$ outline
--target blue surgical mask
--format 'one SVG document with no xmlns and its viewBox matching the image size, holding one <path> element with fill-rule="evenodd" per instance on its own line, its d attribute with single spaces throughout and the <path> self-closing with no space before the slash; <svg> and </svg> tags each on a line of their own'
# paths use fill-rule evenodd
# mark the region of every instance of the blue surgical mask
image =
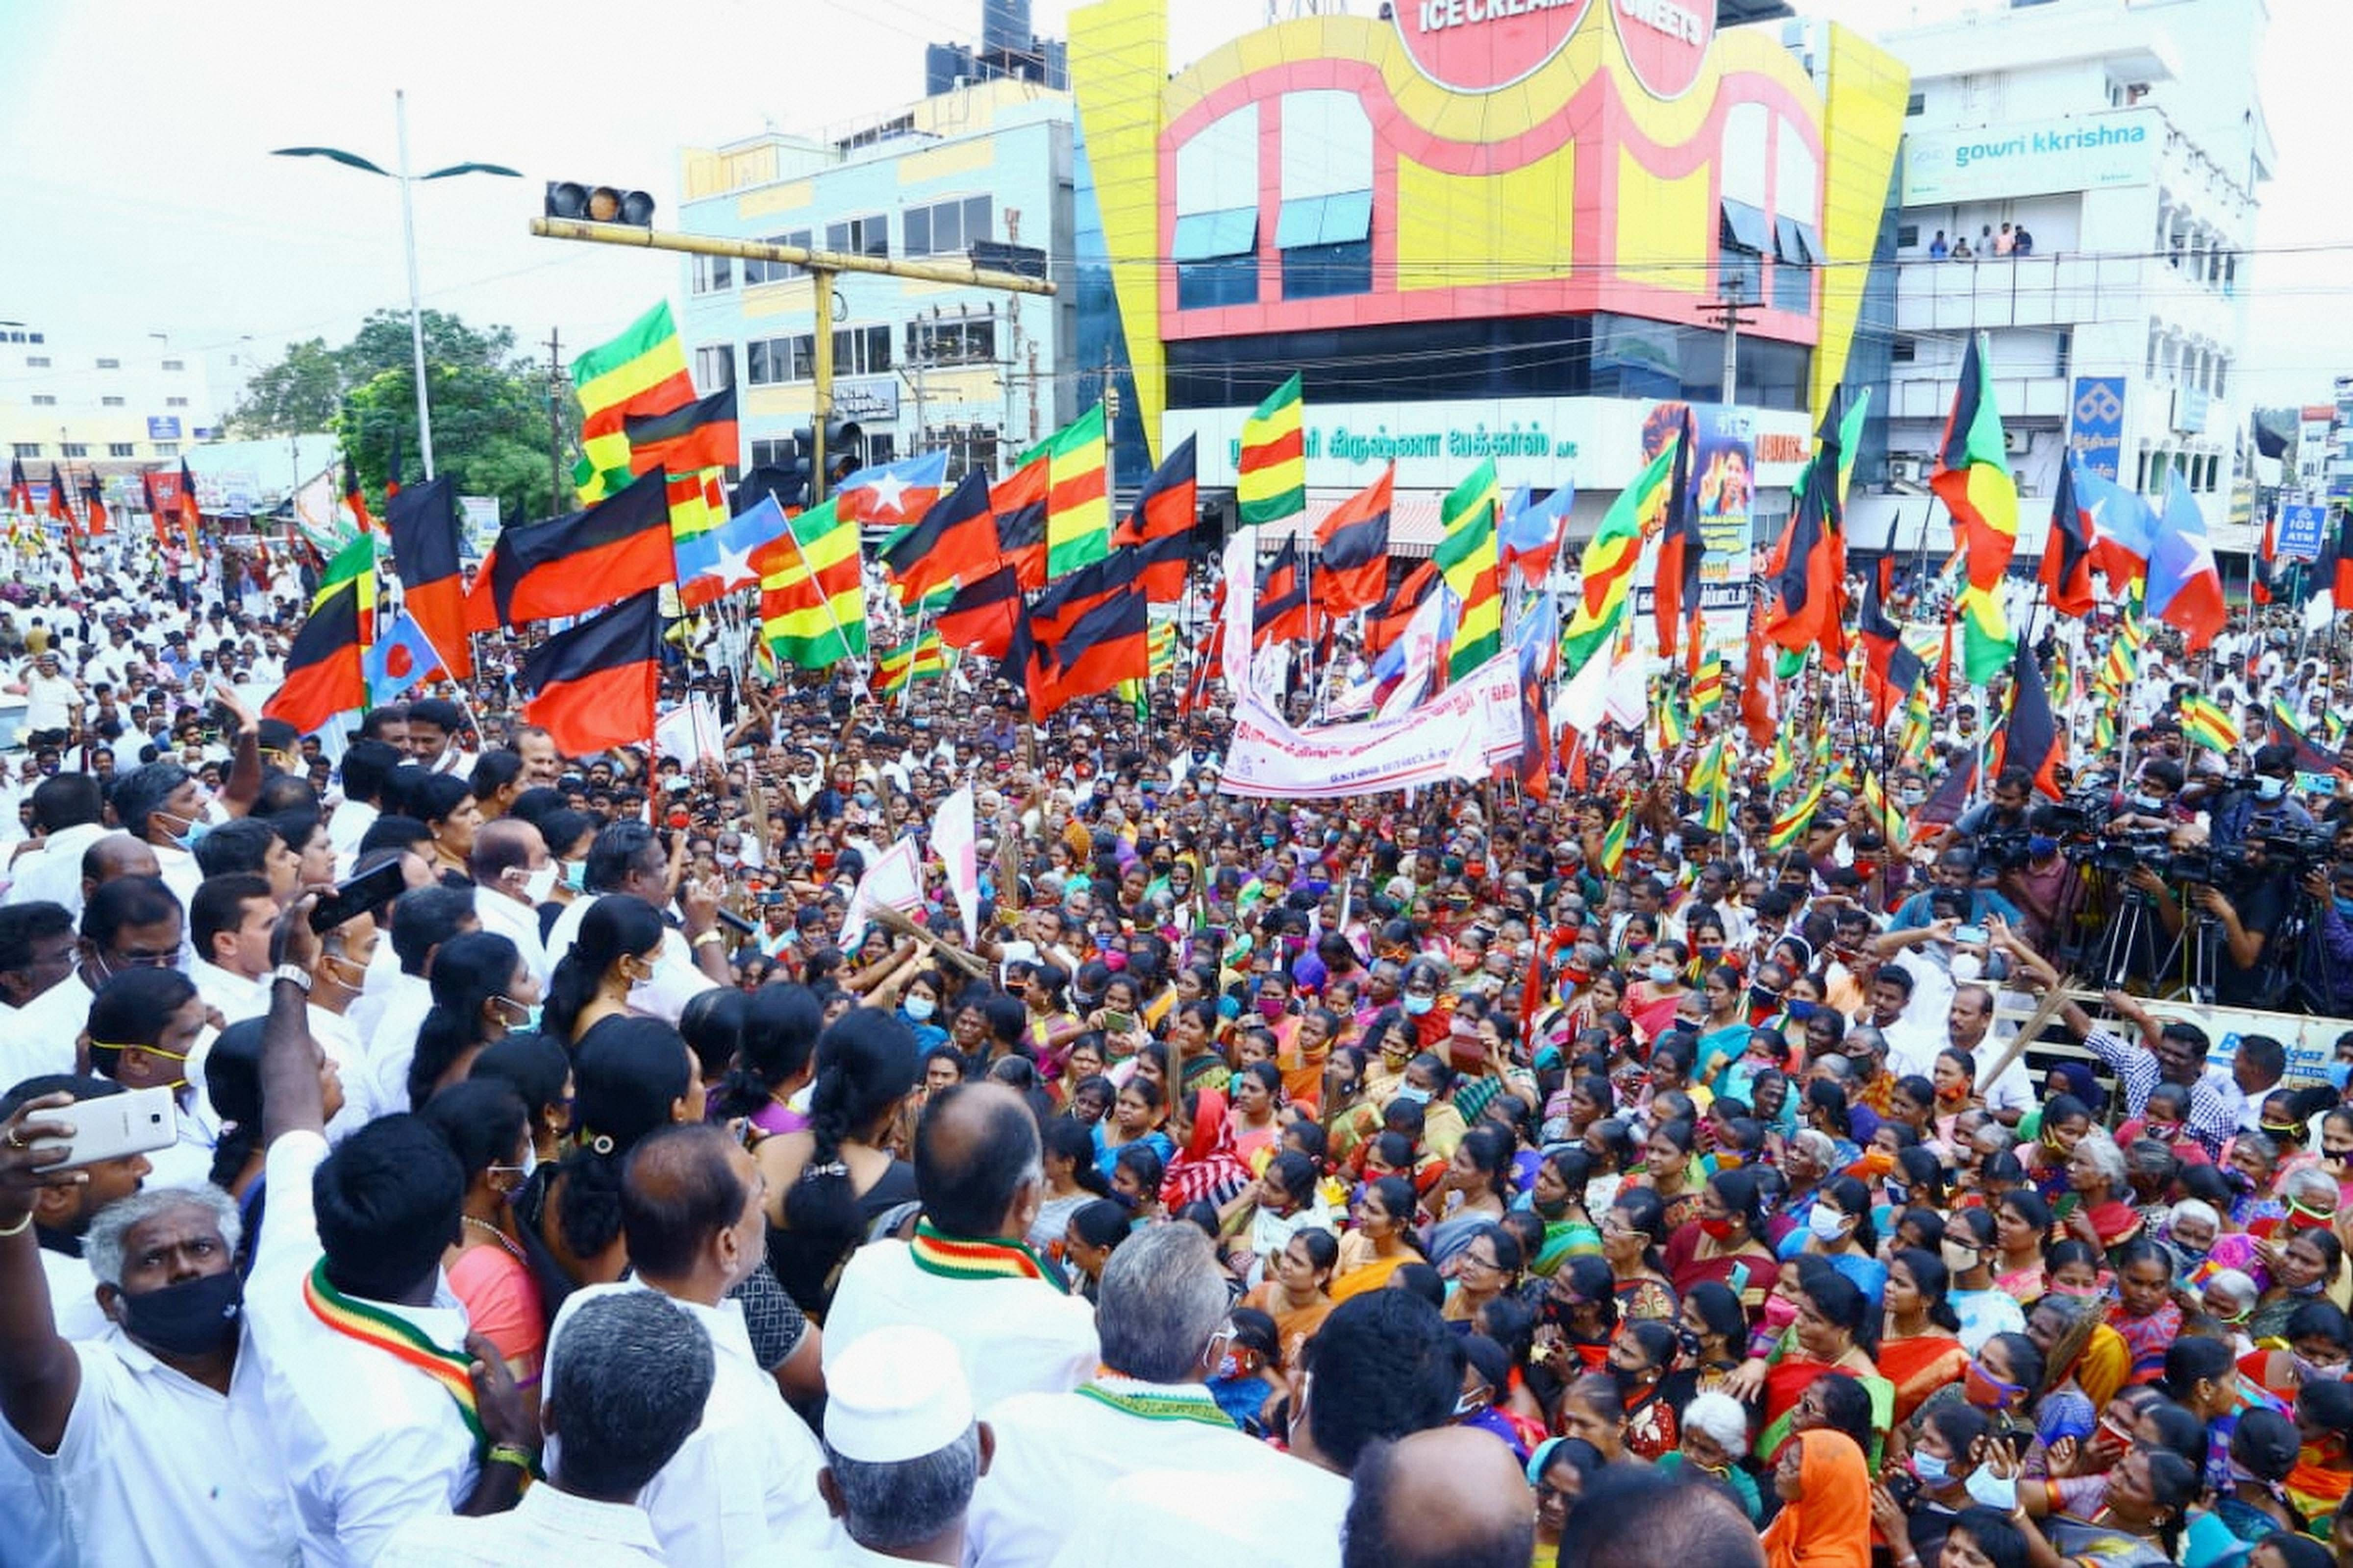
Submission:
<svg viewBox="0 0 2353 1568">
<path fill-rule="evenodd" d="M 2353 1061 L 2333 1060 L 2325 1065 L 2324 1070 L 2325 1076 L 2330 1086 L 2341 1092 L 2353 1079 Z"/>
<path fill-rule="evenodd" d="M 932 999 L 920 996 L 909 996 L 902 1002 L 902 1009 L 908 1018 L 914 1023 L 927 1022 L 935 1013 L 936 1004 Z"/>
<path fill-rule="evenodd" d="M 1969 1497 L 1976 1502 L 2006 1514 L 2018 1508 L 2017 1483 L 2014 1478 L 2003 1478 L 1994 1475 L 1989 1467 L 1981 1465 L 1965 1479 L 1964 1486 Z"/>
<path fill-rule="evenodd" d="M 1655 984 L 1671 984 L 1675 980 L 1677 972 L 1672 963 L 1652 963 L 1648 969 L 1648 976 Z"/>
<path fill-rule="evenodd" d="M 585 860 L 564 860 L 562 864 L 562 880 L 565 886 L 575 891 L 585 891 Z"/>
<path fill-rule="evenodd" d="M 1911 1468 L 1915 1478 L 1926 1486 L 1939 1487 L 1947 1483 L 1950 1479 L 1948 1465 L 1944 1457 L 1916 1449 L 1910 1457 Z"/>
<path fill-rule="evenodd" d="M 1789 1018 L 1801 1022 L 1810 1017 L 1817 1009 L 1818 1005 L 1808 999 L 1790 997 L 1784 1000 L 1783 1007 Z"/>
<path fill-rule="evenodd" d="M 1395 1092 L 1395 1098 L 1417 1104 L 1426 1104 L 1432 1099 L 1432 1090 L 1408 1083 L 1400 1085 Z"/>
<path fill-rule="evenodd" d="M 501 995 L 498 999 L 507 1009 L 521 1009 L 523 1016 L 520 1021 L 509 1021 L 510 1032 L 521 1033 L 527 1032 L 536 1033 L 540 1030 L 543 1004 L 535 1003 L 527 1006 Z"/>
<path fill-rule="evenodd" d="M 2353 920 L 2353 899 L 2342 896 L 2334 896 L 2332 901 L 2336 913 Z"/>
<path fill-rule="evenodd" d="M 1435 995 L 1412 993 L 1403 994 L 1401 1000 L 1402 1008 L 1408 1015 L 1418 1016 L 1425 1015 L 1431 1011 L 1435 1004 Z"/>
<path fill-rule="evenodd" d="M 214 824 L 206 817 L 200 816 L 187 820 L 185 831 L 171 835 L 172 842 L 182 850 L 191 852 L 212 830 Z M 162 815 L 176 819 L 176 815 L 166 812 Z"/>
<path fill-rule="evenodd" d="M 2144 794 L 2137 794 L 2131 797 L 2131 803 L 2137 811 L 2146 814 L 2152 814 L 2161 811 L 2165 804 L 2163 798 Z"/>
<path fill-rule="evenodd" d="M 2266 801 L 2276 801 L 2284 798 L 2286 792 L 2286 781 L 2268 775 L 2261 775 L 2256 780 L 2256 795 L 2259 799 Z"/>
</svg>

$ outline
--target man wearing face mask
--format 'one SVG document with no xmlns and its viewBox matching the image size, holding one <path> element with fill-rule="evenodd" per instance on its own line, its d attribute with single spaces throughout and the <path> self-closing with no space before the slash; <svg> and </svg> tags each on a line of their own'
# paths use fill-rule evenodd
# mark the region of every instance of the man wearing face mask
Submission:
<svg viewBox="0 0 2353 1568">
<path fill-rule="evenodd" d="M 59 1333 L 31 1223 L 39 1193 L 79 1182 L 80 1173 L 58 1170 L 56 1140 L 70 1135 L 73 1099 L 62 1092 L 29 1100 L 0 1125 L 0 1438 L 39 1495 L 37 1518 L 11 1513 L 12 1545 L 26 1545 L 34 1561 L 103 1563 L 290 1563 L 300 1560 L 294 1521 L 265 1425 L 259 1368 L 245 1334 L 240 1279 L 233 1266 L 240 1228 L 235 1203 L 215 1187 L 150 1189 L 121 1198 L 98 1214 L 84 1242 L 108 1327 L 100 1337 L 71 1342 Z"/>
<path fill-rule="evenodd" d="M 2234 789 L 2222 794 L 2209 810 L 2209 839 L 2216 847 L 2229 847 L 2266 834 L 2304 834 L 2313 832 L 2317 825 L 2308 810 L 2292 796 L 2295 752 L 2289 742 L 2274 742 L 2259 748 L 2253 754 L 2252 789 Z"/>
<path fill-rule="evenodd" d="M 561 869 L 549 854 L 541 830 L 526 822 L 505 816 L 487 823 L 477 833 L 469 858 L 469 869 L 475 884 L 474 909 L 483 930 L 510 938 L 526 965 L 544 988 L 553 970 L 541 934 L 538 906 L 549 900 Z"/>
</svg>

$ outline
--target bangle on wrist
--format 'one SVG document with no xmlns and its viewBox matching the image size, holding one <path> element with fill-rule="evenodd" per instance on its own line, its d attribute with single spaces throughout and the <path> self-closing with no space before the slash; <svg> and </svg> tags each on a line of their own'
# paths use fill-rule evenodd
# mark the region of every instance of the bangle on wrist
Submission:
<svg viewBox="0 0 2353 1568">
<path fill-rule="evenodd" d="M 0 1229 L 0 1237 L 13 1237 L 21 1234 L 30 1226 L 33 1216 L 32 1211 L 28 1208 L 24 1216 L 14 1225 Z"/>
<path fill-rule="evenodd" d="M 533 1470 L 536 1463 L 536 1456 L 519 1445 L 501 1443 L 491 1445 L 485 1452 L 485 1463 L 502 1463 L 512 1465 L 528 1473 Z"/>
</svg>

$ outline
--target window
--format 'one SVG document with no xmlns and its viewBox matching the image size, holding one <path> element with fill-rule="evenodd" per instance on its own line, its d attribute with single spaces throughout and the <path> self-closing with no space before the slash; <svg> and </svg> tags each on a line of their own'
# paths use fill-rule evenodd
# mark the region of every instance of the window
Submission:
<svg viewBox="0 0 2353 1568">
<path fill-rule="evenodd" d="M 870 466 L 877 466 L 896 460 L 895 435 L 892 433 L 870 433 L 865 436 L 866 463 Z"/>
<path fill-rule="evenodd" d="M 884 374 L 891 370 L 892 334 L 887 325 L 837 330 L 833 334 L 834 374 L 838 376 Z"/>
<path fill-rule="evenodd" d="M 40 356 L 28 356 L 26 363 L 29 368 L 50 368 L 51 361 L 47 355 Z"/>
<path fill-rule="evenodd" d="M 2069 377 L 2071 374 L 2072 350 L 2072 328 L 2059 328 L 2055 334 L 2052 374 L 2062 378 Z"/>
<path fill-rule="evenodd" d="M 38 443 L 17 442 L 13 444 L 13 457 L 19 458 L 37 458 L 42 456 L 42 446 Z"/>
<path fill-rule="evenodd" d="M 811 333 L 758 341 L 746 344 L 746 381 L 753 385 L 776 384 L 810 380 L 814 374 L 814 338 Z"/>
<path fill-rule="evenodd" d="M 54 406 L 58 401 L 54 395 L 35 394 L 31 395 L 30 402 L 34 406 Z"/>
<path fill-rule="evenodd" d="M 727 290 L 732 288 L 733 258 L 727 257 L 697 255 L 693 259 L 691 273 L 691 292 L 701 294 Z"/>
<path fill-rule="evenodd" d="M 735 381 L 733 347 L 731 343 L 696 347 L 694 353 L 693 379 L 700 394 L 708 395 L 733 386 Z"/>
<path fill-rule="evenodd" d="M 849 254 L 884 258 L 889 256 L 888 220 L 880 214 L 827 225 L 825 248 Z"/>
<path fill-rule="evenodd" d="M 101 405 L 108 407 L 121 407 L 125 405 L 126 401 L 124 397 L 117 395 L 101 396 Z"/>
<path fill-rule="evenodd" d="M 135 457 L 135 444 L 127 442 L 109 443 L 108 454 L 110 458 L 130 458 Z"/>
<path fill-rule="evenodd" d="M 1369 292 L 1371 192 L 1366 190 L 1283 201 L 1279 211 L 1276 243 L 1282 255 L 1282 297 L 1288 300 Z"/>
<path fill-rule="evenodd" d="M 84 458 L 88 456 L 87 443 L 67 442 L 61 444 L 60 450 L 61 456 L 68 458 Z"/>
<path fill-rule="evenodd" d="M 1764 303 L 1762 258 L 1775 243 L 1774 226 L 1761 209 L 1726 198 L 1720 203 L 1719 229 L 1719 286 L 1724 292 L 1751 302 Z"/>
<path fill-rule="evenodd" d="M 1172 258 L 1177 265 L 1180 310 L 1255 303 L 1258 298 L 1258 213 L 1255 206 L 1180 216 L 1176 224 Z"/>
<path fill-rule="evenodd" d="M 2219 399 L 2226 395 L 2229 360 L 2218 357 L 2213 367 L 2213 395 Z"/>
<path fill-rule="evenodd" d="M 1916 248 L 1920 243 L 1918 225 L 1900 225 L 1897 230 L 1896 242 L 1899 248 L 1904 249 Z"/>
<path fill-rule="evenodd" d="M 189 400 L 184 396 L 166 397 L 166 407 L 185 407 L 188 405 Z"/>
<path fill-rule="evenodd" d="M 153 452 L 156 457 L 166 458 L 178 456 L 180 451 L 180 444 L 176 442 L 158 442 L 153 444 Z"/>
<path fill-rule="evenodd" d="M 902 216 L 903 249 L 907 256 L 963 255 L 973 243 L 991 238 L 992 198 L 985 195 L 952 199 L 907 210 Z"/>
<path fill-rule="evenodd" d="M 1908 97 L 1905 112 L 1907 118 L 1919 116 L 1925 113 L 1926 102 L 1924 92 L 1913 92 Z"/>
<path fill-rule="evenodd" d="M 1906 336 L 1898 336 L 1893 340 L 1890 353 L 1891 362 L 1898 363 L 1912 363 L 1917 360 L 1917 339 Z"/>
<path fill-rule="evenodd" d="M 785 280 L 807 275 L 806 269 L 794 264 L 747 259 L 743 262 L 743 281 L 746 287 Z M 809 247 L 812 240 L 811 231 L 805 228 L 765 237 L 765 243 Z"/>
<path fill-rule="evenodd" d="M 977 318 L 926 320 L 908 323 L 905 334 L 905 360 L 911 363 L 932 365 L 986 363 L 996 359 L 994 316 Z"/>
<path fill-rule="evenodd" d="M 96 368 L 102 370 L 111 370 L 120 368 L 120 360 L 115 358 L 100 358 L 96 360 Z"/>
<path fill-rule="evenodd" d="M 959 481 L 966 472 L 976 468 L 986 474 L 995 472 L 999 444 L 999 430 L 994 425 L 953 425 L 925 429 L 917 438 L 918 447 L 944 450 L 947 456 L 946 481 L 950 486 Z"/>
<path fill-rule="evenodd" d="M 1820 260 L 1821 245 L 1809 226 L 1797 219 L 1780 216 L 1774 220 L 1774 246 L 1773 303 L 1776 309 L 1810 314 L 1813 302 L 1812 269 Z"/>
<path fill-rule="evenodd" d="M 750 443 L 752 466 L 789 468 L 797 458 L 797 443 L 788 437 L 784 439 L 754 440 Z"/>
<path fill-rule="evenodd" d="M 165 372 L 183 372 L 185 368 L 185 361 L 177 359 L 166 359 L 161 362 L 161 369 Z"/>
</svg>

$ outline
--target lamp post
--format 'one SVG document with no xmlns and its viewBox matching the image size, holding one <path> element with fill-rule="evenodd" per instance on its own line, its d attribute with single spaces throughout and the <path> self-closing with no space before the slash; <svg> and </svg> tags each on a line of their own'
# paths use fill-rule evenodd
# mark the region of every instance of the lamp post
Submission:
<svg viewBox="0 0 2353 1568">
<path fill-rule="evenodd" d="M 294 157 L 322 156 L 361 171 L 399 181 L 420 444 L 425 479 L 429 482 L 435 475 L 422 325 L 420 289 L 413 212 L 413 184 L 476 173 L 520 179 L 520 172 L 501 165 L 477 162 L 461 163 L 413 177 L 409 172 L 405 90 L 396 90 L 397 174 L 386 170 L 367 159 L 340 149 L 313 146 L 277 149 L 272 155 Z"/>
</svg>

